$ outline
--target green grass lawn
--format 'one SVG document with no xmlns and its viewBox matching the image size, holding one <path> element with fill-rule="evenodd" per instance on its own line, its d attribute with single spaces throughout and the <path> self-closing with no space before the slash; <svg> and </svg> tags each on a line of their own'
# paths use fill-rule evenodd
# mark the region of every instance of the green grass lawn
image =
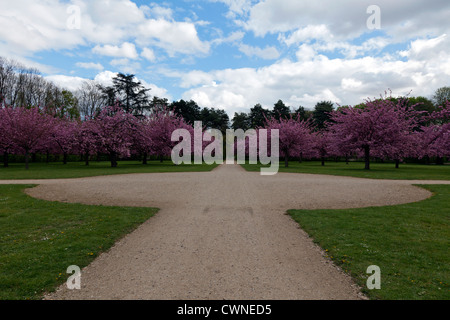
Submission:
<svg viewBox="0 0 450 320">
<path fill-rule="evenodd" d="M 49 292 L 65 282 L 70 275 L 65 272 L 70 265 L 76 265 L 82 268 L 86 266 L 91 262 L 102 252 L 106 251 L 119 239 L 129 233 L 156 213 L 158 209 L 150 208 L 140 208 L 91 206 L 76 204 L 65 204 L 34 199 L 23 193 L 23 189 L 32 186 L 12 186 L 0 186 L 0 300 L 11 300 L 40 299 L 44 292 Z"/>
<path fill-rule="evenodd" d="M 412 180 L 450 180 L 450 165 L 441 165 L 405 164 L 401 164 L 399 169 L 395 169 L 395 164 L 391 163 L 371 163 L 371 170 L 364 170 L 364 163 L 360 162 L 350 162 L 348 165 L 344 162 L 326 162 L 326 166 L 321 166 L 321 162 L 315 161 L 305 161 L 301 163 L 297 161 L 291 161 L 288 168 L 284 168 L 284 162 L 280 164 L 279 172 L 303 173 L 314 174 L 321 174 L 343 176 L 348 176 L 364 178 L 381 179 Z M 262 165 L 251 165 L 247 164 L 242 166 L 249 171 L 259 171 Z"/>
<path fill-rule="evenodd" d="M 24 164 L 20 163 L 10 164 L 9 168 L 0 167 L 0 180 L 4 180 L 43 179 L 50 179 L 73 178 L 87 177 L 109 175 L 137 173 L 152 173 L 175 172 L 186 172 L 209 171 L 214 169 L 217 165 L 182 165 L 176 166 L 170 161 L 165 161 L 161 164 L 160 161 L 149 161 L 147 165 L 143 165 L 140 161 L 120 161 L 118 168 L 111 168 L 110 162 L 91 162 L 89 166 L 85 166 L 83 162 L 74 162 L 64 165 L 61 163 L 31 163 L 28 171 L 24 169 Z"/>
<path fill-rule="evenodd" d="M 424 187 L 434 193 L 433 197 L 421 202 L 395 206 L 340 210 L 289 210 L 290 215 L 327 253 L 332 260 L 353 277 L 371 299 L 409 299 L 437 299 L 450 300 L 450 258 L 449 254 L 450 240 L 450 185 L 433 185 Z M 365 271 L 371 264 L 381 267 L 381 290 L 367 290 L 366 283 L 368 276 Z"/>
</svg>

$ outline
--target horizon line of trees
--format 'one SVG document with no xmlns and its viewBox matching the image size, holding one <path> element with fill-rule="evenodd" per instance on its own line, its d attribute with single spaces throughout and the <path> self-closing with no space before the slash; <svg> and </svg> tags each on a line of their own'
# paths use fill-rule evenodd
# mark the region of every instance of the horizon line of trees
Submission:
<svg viewBox="0 0 450 320">
<path fill-rule="evenodd" d="M 320 128 L 311 118 L 303 119 L 292 115 L 288 118 L 270 116 L 265 118 L 265 124 L 255 130 L 248 130 L 246 135 L 259 134 L 260 129 L 269 130 L 279 130 L 280 156 L 284 158 L 286 168 L 293 156 L 301 162 L 305 159 L 320 159 L 324 166 L 326 158 L 345 157 L 347 164 L 350 158 L 364 159 L 366 169 L 370 170 L 370 160 L 374 158 L 395 161 L 397 169 L 405 158 L 437 158 L 436 164 L 443 164 L 443 159 L 450 156 L 450 102 L 433 112 L 418 111 L 416 105 L 411 106 L 408 98 L 396 99 L 387 97 L 368 102 L 358 107 L 343 107 L 328 114 L 328 119 Z M 170 140 L 175 129 L 187 129 L 193 135 L 194 127 L 172 110 L 163 108 L 145 116 L 137 117 L 116 104 L 115 106 L 102 108 L 101 112 L 93 118 L 84 120 L 71 118 L 67 116 L 60 117 L 38 108 L 12 107 L 5 106 L 0 109 L 0 151 L 3 155 L 4 167 L 8 167 L 8 158 L 10 154 L 20 154 L 25 156 L 25 166 L 28 170 L 30 155 L 37 153 L 54 154 L 63 154 L 63 164 L 67 164 L 67 155 L 76 154 L 83 156 L 88 166 L 90 157 L 101 154 L 109 155 L 112 167 L 117 167 L 118 158 L 128 158 L 133 154 L 142 158 L 145 165 L 149 155 L 155 155 L 162 159 L 169 156 L 177 143 Z M 235 142 L 235 149 L 242 143 L 248 144 L 251 140 L 249 136 L 247 140 Z M 206 134 L 206 126 L 202 134 Z M 246 144 L 246 152 L 250 150 Z"/>
</svg>

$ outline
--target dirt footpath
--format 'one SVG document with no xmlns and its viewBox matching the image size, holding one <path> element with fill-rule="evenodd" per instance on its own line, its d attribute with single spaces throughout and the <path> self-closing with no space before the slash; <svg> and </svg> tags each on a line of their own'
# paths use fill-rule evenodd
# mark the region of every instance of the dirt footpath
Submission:
<svg viewBox="0 0 450 320">
<path fill-rule="evenodd" d="M 325 258 L 323 253 L 286 213 L 286 209 L 349 208 L 407 203 L 426 199 L 431 195 L 428 191 L 411 185 L 415 183 L 450 183 L 443 181 L 414 181 L 376 180 L 318 175 L 280 173 L 275 176 L 262 176 L 254 172 L 246 172 L 238 165 L 223 165 L 211 172 L 196 173 L 138 174 L 63 180 L 20 181 L 15 183 L 40 183 L 38 187 L 26 191 L 32 196 L 43 199 L 78 203 L 129 206 L 148 206 L 161 208 L 160 212 L 97 259 L 82 271 L 82 290 L 69 291 L 64 286 L 45 299 L 338 299 L 363 299 L 353 281 Z"/>
</svg>

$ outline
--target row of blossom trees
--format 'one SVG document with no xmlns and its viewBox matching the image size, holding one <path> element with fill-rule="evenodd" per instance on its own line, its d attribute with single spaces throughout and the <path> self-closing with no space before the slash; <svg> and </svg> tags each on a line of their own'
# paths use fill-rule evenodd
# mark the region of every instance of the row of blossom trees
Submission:
<svg viewBox="0 0 450 320">
<path fill-rule="evenodd" d="M 330 120 L 323 129 L 316 128 L 310 120 L 303 120 L 293 117 L 287 119 L 280 117 L 268 118 L 263 129 L 272 130 L 279 130 L 280 142 L 280 156 L 284 157 L 286 167 L 290 158 L 320 158 L 325 165 L 325 159 L 329 157 L 356 157 L 365 159 L 365 168 L 370 170 L 370 159 L 375 158 L 395 160 L 397 168 L 404 158 L 441 158 L 450 156 L 450 102 L 431 114 L 409 106 L 407 98 L 395 99 L 383 98 L 355 107 L 343 107 L 330 114 Z M 4 165 L 8 167 L 8 155 L 13 154 L 21 154 L 25 156 L 25 165 L 28 170 L 30 155 L 34 153 L 61 154 L 65 165 L 69 154 L 83 155 L 88 166 L 90 156 L 97 154 L 109 154 L 112 167 L 116 167 L 119 158 L 134 155 L 142 156 L 146 165 L 148 155 L 157 155 L 161 160 L 166 156 L 170 156 L 173 148 L 178 142 L 171 142 L 172 132 L 177 129 L 186 129 L 193 133 L 193 127 L 185 122 L 183 118 L 166 109 L 157 110 L 144 117 L 133 116 L 117 106 L 103 108 L 95 117 L 82 121 L 37 108 L 7 107 L 0 108 L 0 152 L 3 153 Z"/>
<path fill-rule="evenodd" d="M 69 154 L 83 154 L 88 165 L 90 156 L 96 154 L 108 154 L 110 158 L 112 167 L 117 167 L 117 160 L 121 157 L 128 157 L 133 154 L 142 155 L 146 164 L 148 154 L 156 155 L 160 157 L 169 156 L 175 143 L 171 142 L 171 134 L 176 129 L 182 128 L 191 129 L 181 117 L 176 116 L 168 110 L 159 110 L 148 116 L 138 118 L 117 107 L 104 107 L 96 117 L 82 122 L 65 117 L 57 117 L 37 108 L 5 107 L 0 109 L 0 152 L 3 153 L 4 166 L 8 167 L 8 155 L 13 154 L 25 155 L 25 165 L 28 170 L 31 153 L 62 154 L 65 165 Z"/>
<path fill-rule="evenodd" d="M 310 121 L 300 120 L 293 117 L 289 119 L 267 119 L 263 129 L 278 129 L 280 133 L 280 153 L 285 159 L 285 164 L 287 168 L 289 157 L 308 158 L 320 158 L 324 166 L 326 157 L 345 157 L 348 162 L 349 157 L 356 157 L 365 159 L 365 168 L 370 169 L 370 158 L 388 159 L 395 161 L 397 169 L 401 161 L 406 158 L 415 158 L 434 157 L 438 159 L 450 156 L 450 102 L 431 114 L 419 111 L 413 106 L 408 107 L 408 98 L 396 99 L 384 98 L 376 100 L 369 100 L 363 105 L 356 107 L 343 107 L 331 113 L 330 120 L 324 129 L 318 130 Z"/>
</svg>

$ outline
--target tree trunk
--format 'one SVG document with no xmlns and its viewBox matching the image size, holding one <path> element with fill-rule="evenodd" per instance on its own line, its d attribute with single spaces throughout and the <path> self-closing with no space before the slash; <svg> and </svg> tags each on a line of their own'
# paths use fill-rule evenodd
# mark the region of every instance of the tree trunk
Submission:
<svg viewBox="0 0 450 320">
<path fill-rule="evenodd" d="M 66 152 L 63 154 L 63 164 L 66 165 L 67 165 L 67 158 L 68 156 Z"/>
<path fill-rule="evenodd" d="M 50 153 L 48 150 L 46 153 L 46 164 L 48 164 L 50 159 Z"/>
<path fill-rule="evenodd" d="M 115 153 L 111 153 L 110 155 L 111 165 L 112 168 L 117 168 L 118 166 L 117 159 L 117 155 Z"/>
<path fill-rule="evenodd" d="M 147 165 L 148 164 L 147 159 L 148 155 L 149 154 L 145 153 L 143 155 L 143 165 Z"/>
<path fill-rule="evenodd" d="M 9 156 L 8 152 L 5 151 L 4 154 L 4 160 L 3 158 L 4 166 L 5 168 L 9 167 Z"/>
<path fill-rule="evenodd" d="M 396 161 L 395 159 L 396 169 L 399 169 L 400 161 L 401 160 L 396 159 Z"/>
<path fill-rule="evenodd" d="M 164 156 L 162 155 L 160 155 L 160 163 L 163 163 L 164 159 Z"/>
<path fill-rule="evenodd" d="M 443 157 L 437 157 L 436 160 L 436 165 L 443 165 L 444 164 Z"/>
<path fill-rule="evenodd" d="M 26 170 L 29 170 L 29 153 L 27 150 L 25 153 L 25 166 Z"/>
<path fill-rule="evenodd" d="M 321 157 L 321 165 L 324 166 L 325 166 L 325 157 Z"/>
<path fill-rule="evenodd" d="M 370 146 L 366 146 L 364 147 L 365 153 L 365 170 L 370 170 Z"/>
<path fill-rule="evenodd" d="M 34 163 L 36 162 L 36 153 L 32 153 L 32 155 L 31 162 Z"/>
<path fill-rule="evenodd" d="M 88 166 L 89 166 L 89 152 L 86 152 L 85 155 L 85 165 Z"/>
<path fill-rule="evenodd" d="M 346 155 L 345 160 L 346 160 L 346 164 L 349 165 L 349 157 L 350 156 Z"/>
</svg>

